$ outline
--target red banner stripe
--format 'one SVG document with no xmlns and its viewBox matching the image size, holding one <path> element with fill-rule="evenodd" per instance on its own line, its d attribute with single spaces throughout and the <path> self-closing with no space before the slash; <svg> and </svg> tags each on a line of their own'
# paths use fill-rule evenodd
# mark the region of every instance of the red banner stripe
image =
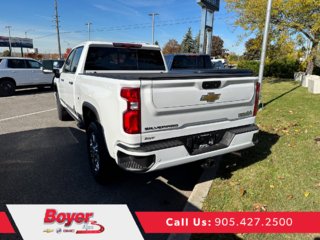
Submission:
<svg viewBox="0 0 320 240">
<path fill-rule="evenodd" d="M 146 234 L 147 233 L 320 233 L 320 212 L 135 212 Z"/>
<path fill-rule="evenodd" d="M 15 232 L 5 212 L 0 212 L 0 234 L 14 234 Z"/>
</svg>

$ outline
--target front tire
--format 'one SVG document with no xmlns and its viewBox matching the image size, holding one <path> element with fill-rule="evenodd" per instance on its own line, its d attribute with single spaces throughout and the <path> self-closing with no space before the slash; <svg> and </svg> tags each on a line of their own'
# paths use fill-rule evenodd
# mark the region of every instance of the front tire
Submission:
<svg viewBox="0 0 320 240">
<path fill-rule="evenodd" d="M 1 80 L 0 83 L 0 97 L 3 97 L 10 96 L 14 95 L 15 91 L 15 89 L 16 87 L 14 82 L 10 80 Z"/>
<path fill-rule="evenodd" d="M 96 121 L 92 121 L 89 125 L 87 129 L 87 146 L 89 162 L 92 174 L 97 182 L 102 183 L 109 181 L 114 179 L 118 173 L 118 168 L 115 162 L 111 157 L 108 152 L 104 136 L 102 126 Z"/>
</svg>

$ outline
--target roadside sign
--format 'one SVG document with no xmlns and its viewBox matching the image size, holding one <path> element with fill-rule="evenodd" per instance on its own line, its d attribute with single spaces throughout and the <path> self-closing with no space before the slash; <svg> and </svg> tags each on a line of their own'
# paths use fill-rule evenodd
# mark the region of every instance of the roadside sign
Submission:
<svg viewBox="0 0 320 240">
<path fill-rule="evenodd" d="M 10 39 L 12 48 L 13 47 L 22 48 L 33 48 L 33 40 L 29 38 L 25 38 L 11 37 Z M 8 47 L 10 46 L 9 41 L 9 37 L 1 36 L 0 37 L 0 47 Z"/>
<path fill-rule="evenodd" d="M 213 11 L 219 11 L 220 1 L 221 0 L 197 0 L 198 4 L 205 8 L 210 10 Z"/>
</svg>

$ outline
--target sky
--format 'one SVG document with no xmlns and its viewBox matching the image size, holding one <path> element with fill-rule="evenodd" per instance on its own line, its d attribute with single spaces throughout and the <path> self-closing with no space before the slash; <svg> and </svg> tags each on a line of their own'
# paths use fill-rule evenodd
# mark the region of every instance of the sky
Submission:
<svg viewBox="0 0 320 240">
<path fill-rule="evenodd" d="M 148 14 L 153 12 L 159 14 L 155 19 L 155 38 L 162 48 L 169 39 L 175 39 L 180 42 L 190 26 L 195 37 L 200 29 L 201 9 L 196 0 L 118 0 L 58 0 L 58 6 L 60 25 L 62 52 L 67 48 L 71 48 L 80 43 L 88 40 L 88 32 L 86 23 L 91 22 L 91 40 L 118 42 L 152 42 L 151 18 Z M 8 30 L 4 26 L 12 26 L 11 31 L 11 37 L 25 37 L 32 38 L 34 42 L 34 47 L 39 49 L 41 53 L 58 53 L 57 40 L 54 19 L 54 0 L 30 0 L 26 1 L 18 0 L 1 1 L 0 32 L 0 36 L 8 36 Z M 225 7 L 225 2 L 221 0 L 220 11 L 215 13 L 214 27 L 213 34 L 221 37 L 224 41 L 224 47 L 230 51 L 240 54 L 244 52 L 244 41 L 239 43 L 239 36 L 243 33 L 242 29 L 233 27 L 233 22 L 236 16 L 232 13 L 228 13 Z M 19 53 L 19 48 L 14 50 Z"/>
</svg>

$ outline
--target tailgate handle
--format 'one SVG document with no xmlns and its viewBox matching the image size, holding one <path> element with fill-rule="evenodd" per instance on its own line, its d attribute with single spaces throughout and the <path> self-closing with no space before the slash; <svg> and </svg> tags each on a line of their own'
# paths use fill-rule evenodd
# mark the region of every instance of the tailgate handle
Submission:
<svg viewBox="0 0 320 240">
<path fill-rule="evenodd" d="M 203 82 L 202 84 L 202 88 L 205 89 L 216 89 L 220 87 L 221 85 L 221 81 L 206 81 L 208 82 Z"/>
</svg>

